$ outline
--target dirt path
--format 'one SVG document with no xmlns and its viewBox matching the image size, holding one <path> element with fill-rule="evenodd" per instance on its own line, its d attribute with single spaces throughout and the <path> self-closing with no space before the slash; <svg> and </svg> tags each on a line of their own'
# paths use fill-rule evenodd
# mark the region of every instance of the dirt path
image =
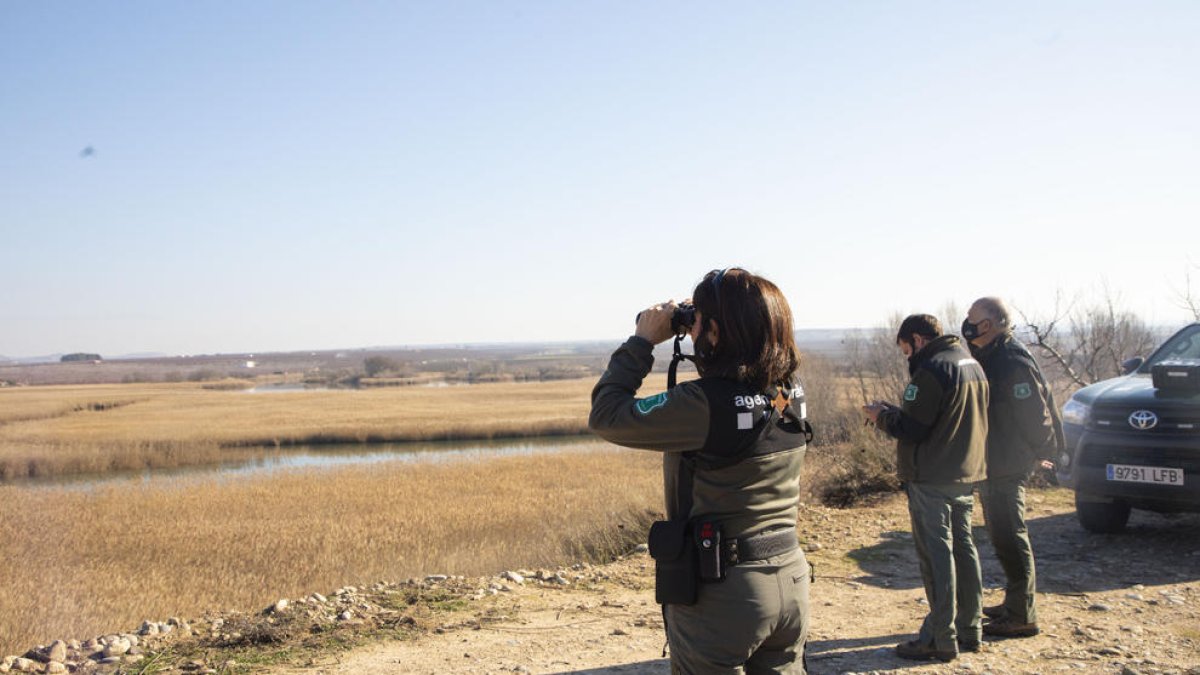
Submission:
<svg viewBox="0 0 1200 675">
<path fill-rule="evenodd" d="M 800 524 L 818 577 L 812 589 L 812 626 L 808 651 L 810 671 L 815 674 L 886 672 L 927 673 L 1200 673 L 1200 516 L 1167 517 L 1136 512 L 1126 533 L 1112 536 L 1089 535 L 1076 525 L 1068 491 L 1036 491 L 1031 498 L 1031 533 L 1038 556 L 1042 634 L 1030 639 L 986 642 L 980 654 L 965 654 L 951 664 L 914 663 L 894 657 L 890 648 L 913 634 L 926 610 L 902 497 L 892 497 L 873 507 L 850 510 L 806 508 Z M 382 642 L 317 661 L 304 668 L 276 668 L 276 674 L 425 673 L 488 673 L 667 674 L 661 617 L 652 595 L 652 561 L 640 553 L 613 564 L 567 571 L 568 586 L 509 583 L 510 589 L 474 602 L 464 611 L 452 613 L 443 627 L 412 640 Z M 987 604 L 998 603 L 1003 578 L 981 526 L 975 530 L 983 561 Z"/>
</svg>

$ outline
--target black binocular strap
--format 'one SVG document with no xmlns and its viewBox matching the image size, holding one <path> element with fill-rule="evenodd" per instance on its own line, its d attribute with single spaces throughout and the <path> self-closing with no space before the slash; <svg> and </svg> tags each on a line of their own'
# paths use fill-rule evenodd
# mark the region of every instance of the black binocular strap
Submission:
<svg viewBox="0 0 1200 675">
<path fill-rule="evenodd" d="M 677 368 L 681 361 L 688 360 L 695 363 L 695 355 L 682 354 L 681 345 L 683 338 L 682 334 L 675 337 L 673 352 L 673 357 L 668 369 L 668 375 L 667 386 L 668 390 L 672 389 L 676 386 L 677 380 Z"/>
</svg>

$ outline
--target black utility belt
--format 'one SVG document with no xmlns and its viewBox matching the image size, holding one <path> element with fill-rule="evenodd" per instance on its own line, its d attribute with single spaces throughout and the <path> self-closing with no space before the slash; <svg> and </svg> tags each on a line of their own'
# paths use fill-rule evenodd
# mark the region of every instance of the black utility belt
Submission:
<svg viewBox="0 0 1200 675">
<path fill-rule="evenodd" d="M 718 582 L 725 579 L 727 569 L 736 565 L 769 558 L 793 551 L 799 547 L 795 528 L 777 530 L 748 537 L 723 539 L 720 523 L 702 518 L 697 519 L 658 521 L 652 524 L 649 537 L 649 553 L 656 562 L 656 601 L 662 604 L 678 604 L 689 605 L 695 603 L 700 584 L 704 582 Z"/>
<path fill-rule="evenodd" d="M 722 542 L 722 552 L 726 567 L 743 563 L 767 559 L 790 552 L 799 547 L 796 529 L 790 529 L 780 530 L 758 534 L 750 537 L 734 539 Z"/>
</svg>

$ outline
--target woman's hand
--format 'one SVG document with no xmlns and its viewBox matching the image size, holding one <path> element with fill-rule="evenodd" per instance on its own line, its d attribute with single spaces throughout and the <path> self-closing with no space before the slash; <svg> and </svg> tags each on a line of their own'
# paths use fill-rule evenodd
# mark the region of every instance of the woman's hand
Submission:
<svg viewBox="0 0 1200 675">
<path fill-rule="evenodd" d="M 652 344 L 658 344 L 675 336 L 671 326 L 671 319 L 678 305 L 672 299 L 664 303 L 657 304 L 642 311 L 638 316 L 635 335 L 648 341 Z"/>
</svg>

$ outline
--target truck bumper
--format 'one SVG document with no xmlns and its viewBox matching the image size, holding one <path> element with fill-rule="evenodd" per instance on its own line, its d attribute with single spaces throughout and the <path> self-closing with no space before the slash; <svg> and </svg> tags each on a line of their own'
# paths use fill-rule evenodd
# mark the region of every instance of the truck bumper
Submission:
<svg viewBox="0 0 1200 675">
<path fill-rule="evenodd" d="M 1099 432 L 1076 425 L 1066 424 L 1064 428 L 1067 444 L 1068 461 L 1058 457 L 1058 477 L 1061 484 L 1074 489 L 1079 500 L 1101 502 L 1119 500 L 1127 502 L 1133 507 L 1163 512 L 1200 512 L 1200 436 L 1191 436 L 1118 432 L 1107 430 Z M 1107 468 L 1109 464 L 1179 470 L 1183 475 L 1183 485 L 1124 481 L 1111 479 Z"/>
</svg>

